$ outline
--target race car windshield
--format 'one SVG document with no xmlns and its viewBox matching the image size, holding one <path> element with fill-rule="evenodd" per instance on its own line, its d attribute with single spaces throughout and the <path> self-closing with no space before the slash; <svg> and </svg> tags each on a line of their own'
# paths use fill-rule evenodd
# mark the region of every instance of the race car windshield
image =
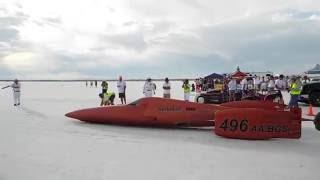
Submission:
<svg viewBox="0 0 320 180">
<path fill-rule="evenodd" d="M 131 104 L 127 104 L 133 106 L 137 106 L 140 101 L 140 99 L 139 99 L 135 101 L 130 103 Z"/>
</svg>

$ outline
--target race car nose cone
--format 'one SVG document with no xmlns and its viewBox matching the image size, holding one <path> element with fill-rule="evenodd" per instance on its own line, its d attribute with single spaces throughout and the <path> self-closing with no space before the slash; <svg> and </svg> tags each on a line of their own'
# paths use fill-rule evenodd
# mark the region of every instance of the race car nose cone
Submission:
<svg viewBox="0 0 320 180">
<path fill-rule="evenodd" d="M 64 115 L 67 117 L 77 119 L 78 115 L 77 117 L 78 113 L 75 111 L 71 112 L 68 113 Z"/>
<path fill-rule="evenodd" d="M 96 108 L 91 108 L 78 110 L 70 112 L 64 115 L 70 118 L 77 119 L 82 121 L 93 122 L 98 122 L 102 119 L 100 118 L 107 118 L 109 117 L 107 113 L 108 113 L 108 108 L 104 107 L 100 107 Z M 100 115 L 103 114 L 103 116 Z"/>
<path fill-rule="evenodd" d="M 90 110 L 76 110 L 78 111 L 73 111 L 66 114 L 64 115 L 67 117 L 80 120 L 84 120 L 88 118 L 88 114 L 92 113 L 91 112 Z"/>
</svg>

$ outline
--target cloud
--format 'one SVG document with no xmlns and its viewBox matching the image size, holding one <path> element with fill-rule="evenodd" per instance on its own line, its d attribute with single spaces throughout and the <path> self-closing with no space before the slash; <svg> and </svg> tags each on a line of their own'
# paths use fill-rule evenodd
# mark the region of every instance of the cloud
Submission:
<svg viewBox="0 0 320 180">
<path fill-rule="evenodd" d="M 283 0 L 246 0 L 242 1 L 232 0 L 221 1 L 215 0 L 208 1 L 198 0 L 164 0 L 160 2 L 153 0 L 138 0 L 133 2 L 125 0 L 99 0 L 39 1 L 35 0 L 23 1 L 13 1 L 0 3 L 0 60 L 1 78 L 10 77 L 18 73 L 25 74 L 29 77 L 41 76 L 56 77 L 76 76 L 83 77 L 112 77 L 120 74 L 133 77 L 157 76 L 161 77 L 165 74 L 180 77 L 192 75 L 197 76 L 213 72 L 232 72 L 238 64 L 245 70 L 269 70 L 277 72 L 302 72 L 319 61 L 320 33 L 319 14 L 320 3 L 310 0 L 299 1 Z"/>
<path fill-rule="evenodd" d="M 8 42 L 17 38 L 18 32 L 17 30 L 10 28 L 0 28 L 0 42 Z"/>
<path fill-rule="evenodd" d="M 125 48 L 131 50 L 142 51 L 146 49 L 147 47 L 147 45 L 144 39 L 144 35 L 143 32 L 139 31 L 132 31 L 134 32 L 116 34 L 112 35 L 107 35 L 103 36 L 102 41 L 101 43 L 105 44 L 106 48 L 117 49 L 121 48 Z"/>
</svg>

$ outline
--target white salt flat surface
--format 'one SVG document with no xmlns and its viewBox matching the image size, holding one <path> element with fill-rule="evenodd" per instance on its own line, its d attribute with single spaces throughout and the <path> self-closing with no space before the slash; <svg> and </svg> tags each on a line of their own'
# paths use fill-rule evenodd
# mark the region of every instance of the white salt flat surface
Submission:
<svg viewBox="0 0 320 180">
<path fill-rule="evenodd" d="M 319 180 L 320 144 L 320 132 L 315 130 L 313 124 L 309 122 L 303 122 L 302 138 L 297 140 L 287 139 L 275 139 L 264 141 L 254 141 L 227 139 L 215 136 L 211 129 L 168 129 L 146 128 L 103 125 L 85 123 L 64 117 L 64 113 L 81 108 L 97 106 L 99 102 L 98 94 L 101 90 L 97 88 L 85 87 L 85 83 L 22 83 L 22 107 L 13 107 L 12 91 L 8 89 L 0 91 L 0 180 L 97 180 L 124 179 L 151 180 L 155 179 L 164 180 L 184 180 L 225 179 L 232 180 L 245 179 L 282 180 L 286 179 L 295 180 Z M 143 82 L 127 82 L 127 94 L 129 102 L 141 97 Z M 183 95 L 180 82 L 173 82 L 173 98 L 182 99 Z M 157 96 L 162 96 L 162 84 L 160 81 L 157 85 Z M 115 83 L 110 82 L 109 87 L 117 93 Z M 307 113 L 307 106 L 303 106 L 303 113 Z M 0 87 L 9 84 L 1 82 Z M 314 108 L 315 112 L 319 112 L 319 108 Z M 288 102 L 288 94 L 285 98 Z M 116 103 L 120 103 L 117 97 Z"/>
</svg>

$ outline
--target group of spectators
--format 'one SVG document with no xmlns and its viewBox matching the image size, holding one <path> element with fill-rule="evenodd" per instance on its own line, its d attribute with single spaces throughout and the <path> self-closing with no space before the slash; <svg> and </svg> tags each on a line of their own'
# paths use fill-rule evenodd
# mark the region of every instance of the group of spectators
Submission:
<svg viewBox="0 0 320 180">
<path fill-rule="evenodd" d="M 155 95 L 156 88 L 156 84 L 152 82 L 151 78 L 147 78 L 143 88 L 143 93 L 145 96 L 146 97 L 151 97 L 154 95 Z M 189 101 L 190 97 L 190 93 L 195 90 L 195 88 L 194 84 L 190 85 L 188 79 L 185 79 L 183 82 L 182 88 L 184 93 L 184 99 L 185 101 Z M 163 87 L 163 98 L 171 98 L 171 84 L 168 77 L 166 77 L 163 84 L 162 89 Z"/>
<path fill-rule="evenodd" d="M 107 81 L 102 81 L 101 85 L 102 89 L 102 93 L 99 94 L 99 95 L 101 99 L 101 106 L 114 105 L 115 93 L 110 91 L 108 91 L 108 85 Z M 145 97 L 152 97 L 156 92 L 156 85 L 152 80 L 151 78 L 147 78 L 143 87 L 143 91 L 142 91 Z M 126 104 L 126 83 L 122 78 L 122 76 L 120 76 L 118 81 L 117 82 L 118 94 L 122 104 Z M 185 101 L 189 101 L 191 91 L 194 91 L 195 87 L 194 84 L 190 86 L 188 79 L 184 80 L 184 81 L 182 86 L 184 94 L 184 99 Z M 169 82 L 169 78 L 166 77 L 162 87 L 163 89 L 163 98 L 171 98 L 171 83 Z"/>
<path fill-rule="evenodd" d="M 107 81 L 102 81 L 101 85 L 102 89 L 102 93 L 99 94 L 99 96 L 101 99 L 100 107 L 101 106 L 114 105 L 115 93 L 110 91 L 108 91 L 108 85 Z M 117 82 L 118 95 L 121 101 L 121 104 L 126 104 L 126 81 L 123 80 L 122 76 L 119 76 L 119 78 Z"/>
<path fill-rule="evenodd" d="M 195 82 L 190 85 L 188 79 L 184 80 L 182 87 L 184 94 L 184 100 L 189 101 L 191 92 L 194 91 L 198 92 L 214 90 L 225 91 L 229 92 L 229 101 L 236 101 L 236 93 L 240 93 L 242 97 L 248 95 L 258 93 L 266 95 L 273 93 L 276 91 L 280 92 L 285 90 L 289 91 L 292 97 L 293 101 L 289 103 L 289 106 L 297 106 L 298 101 L 302 86 L 302 82 L 300 77 L 295 76 L 291 77 L 282 75 L 278 76 L 262 76 L 262 77 L 254 75 L 255 76 L 250 75 L 241 79 L 232 77 L 230 77 L 223 79 L 215 79 L 212 84 L 208 83 L 206 79 L 200 78 L 196 79 Z M 101 106 L 106 105 L 112 105 L 116 94 L 112 92 L 108 92 L 108 83 L 104 80 L 101 85 L 102 87 L 102 92 L 100 95 L 101 99 Z M 147 78 L 144 84 L 143 89 L 143 93 L 145 97 L 151 97 L 156 94 L 156 85 L 151 78 Z M 119 97 L 122 104 L 126 104 L 126 83 L 120 75 L 117 85 Z M 163 91 L 163 98 L 171 98 L 171 85 L 169 80 L 166 76 L 162 87 Z M 296 87 L 292 87 L 293 84 Z M 295 91 L 291 89 L 295 89 Z"/>
<path fill-rule="evenodd" d="M 244 94 L 248 92 L 249 91 L 260 91 L 264 94 L 276 90 L 281 90 L 279 91 L 286 90 L 289 86 L 290 82 L 290 78 L 288 76 L 284 77 L 284 75 L 274 77 L 274 76 L 259 77 L 259 76 L 253 76 L 246 77 L 240 80 L 231 77 L 226 81 L 228 82 L 227 87 L 230 90 L 239 90 Z"/>
<path fill-rule="evenodd" d="M 231 77 L 227 80 L 227 84 L 226 86 L 229 92 L 229 101 L 236 101 L 235 93 L 240 91 L 243 97 L 244 96 L 251 93 L 254 94 L 258 92 L 265 95 L 275 93 L 275 91 L 279 92 L 282 98 L 281 91 L 287 91 L 290 93 L 291 97 L 289 104 L 289 107 L 298 107 L 298 102 L 302 88 L 302 84 L 301 77 L 295 76 L 290 77 L 282 75 L 278 76 L 274 76 L 270 75 L 265 77 L 253 76 L 249 76 L 244 78 L 240 80 Z"/>
</svg>

